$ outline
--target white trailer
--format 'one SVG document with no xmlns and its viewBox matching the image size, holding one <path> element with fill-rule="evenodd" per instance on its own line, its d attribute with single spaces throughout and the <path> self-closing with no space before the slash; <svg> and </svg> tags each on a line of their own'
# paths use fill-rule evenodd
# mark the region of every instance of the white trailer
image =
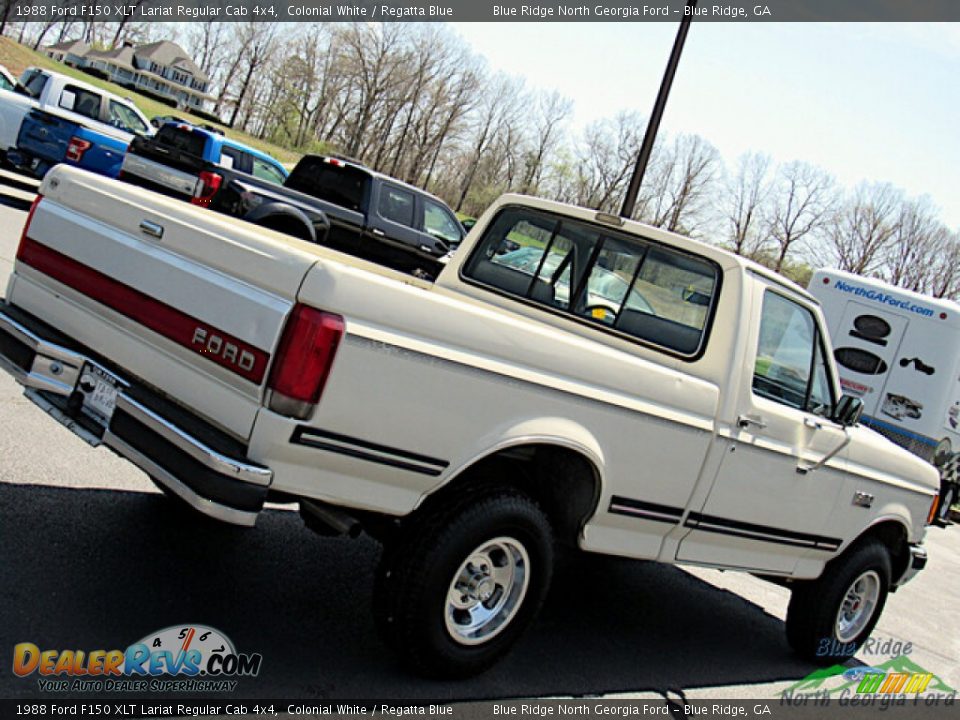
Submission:
<svg viewBox="0 0 960 720">
<path fill-rule="evenodd" d="M 960 304 L 949 300 L 937 299 L 895 287 L 882 281 L 832 269 L 819 269 L 812 277 L 809 290 L 821 303 L 828 325 L 841 382 L 845 392 L 862 398 L 864 405 L 864 423 L 908 450 L 936 465 L 941 471 L 941 503 L 936 513 L 941 524 L 948 520 L 950 505 L 957 501 L 960 452 Z"/>
</svg>

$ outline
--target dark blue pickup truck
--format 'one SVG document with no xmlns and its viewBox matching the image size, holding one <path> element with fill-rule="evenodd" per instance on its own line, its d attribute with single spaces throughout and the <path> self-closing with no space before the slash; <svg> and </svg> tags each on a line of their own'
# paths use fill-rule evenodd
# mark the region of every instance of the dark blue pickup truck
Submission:
<svg viewBox="0 0 960 720">
<path fill-rule="evenodd" d="M 115 103 L 109 118 L 109 125 L 99 122 L 96 127 L 89 127 L 71 119 L 35 108 L 24 118 L 18 137 L 16 149 L 8 151 L 8 160 L 21 171 L 42 178 L 51 167 L 61 162 L 77 166 L 110 177 L 117 177 L 130 142 L 136 136 L 151 134 L 152 129 L 143 117 L 128 106 Z"/>
</svg>

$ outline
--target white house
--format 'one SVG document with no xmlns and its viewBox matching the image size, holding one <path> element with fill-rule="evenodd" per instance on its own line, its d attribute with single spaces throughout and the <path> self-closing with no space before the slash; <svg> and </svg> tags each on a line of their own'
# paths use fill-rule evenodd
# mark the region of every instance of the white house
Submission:
<svg viewBox="0 0 960 720">
<path fill-rule="evenodd" d="M 215 100 L 208 92 L 211 79 L 200 69 L 180 46 L 170 41 L 159 41 L 135 47 L 126 42 L 122 47 L 106 51 L 75 47 L 69 49 L 70 56 L 79 58 L 75 65 L 87 71 L 104 77 L 118 84 L 175 104 L 179 108 L 203 111 L 205 102 Z M 47 47 L 46 52 L 50 57 L 66 62 L 67 52 L 63 46 L 79 44 L 75 41 Z"/>
</svg>

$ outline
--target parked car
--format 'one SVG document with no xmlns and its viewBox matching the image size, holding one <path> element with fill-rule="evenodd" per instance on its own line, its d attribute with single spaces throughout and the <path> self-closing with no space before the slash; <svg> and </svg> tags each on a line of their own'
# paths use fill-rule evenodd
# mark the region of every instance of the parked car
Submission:
<svg viewBox="0 0 960 720">
<path fill-rule="evenodd" d="M 429 675 L 463 677 L 486 669 L 507 653 L 533 621 L 550 587 L 556 548 L 675 564 L 690 563 L 755 574 L 790 588 L 785 637 L 794 650 L 814 664 L 843 662 L 871 635 L 889 595 L 925 567 L 924 536 L 940 482 L 935 468 L 860 424 L 861 401 L 840 391 L 823 314 L 811 294 L 766 268 L 716 247 L 605 213 L 512 194 L 495 201 L 433 284 L 61 164 L 47 176 L 27 222 L 0 314 L 0 363 L 48 415 L 94 445 L 105 445 L 143 470 L 176 500 L 230 524 L 253 526 L 268 500 L 297 502 L 307 527 L 327 535 L 370 534 L 384 546 L 371 601 L 379 632 L 407 667 Z M 626 293 L 603 297 L 616 307 L 613 322 L 596 322 L 588 278 L 623 273 L 655 313 Z M 503 263 L 495 251 L 507 236 L 542 255 L 533 274 Z M 706 306 L 683 298 L 687 286 L 710 297 Z M 117 525 L 138 532 L 116 502 Z M 555 249 L 563 258 L 553 270 L 544 260 Z"/>
<path fill-rule="evenodd" d="M 63 162 L 111 177 L 117 177 L 130 142 L 134 137 L 152 133 L 152 129 L 141 114 L 132 103 L 110 101 L 108 107 L 109 129 L 100 124 L 83 124 L 71 119 L 39 109 L 32 110 L 22 122 L 16 149 L 8 151 L 8 161 L 22 172 L 41 178 L 57 163 Z"/>
<path fill-rule="evenodd" d="M 268 183 L 282 184 L 289 174 L 277 159 L 237 141 L 227 138 L 220 133 L 184 122 L 168 122 L 160 127 L 154 136 L 135 139 L 123 161 L 122 177 L 125 181 L 190 201 L 194 204 L 210 207 L 214 197 L 223 186 L 224 178 L 235 175 L 259 177 Z"/>
<path fill-rule="evenodd" d="M 41 110 L 52 116 L 110 137 L 117 137 L 125 133 L 128 142 L 134 128 L 149 132 L 149 123 L 132 102 L 94 86 L 64 75 L 39 68 L 31 67 L 24 71 L 13 91 L 0 90 L 0 152 L 5 154 L 16 149 L 23 120 L 34 110 Z M 135 118 L 125 122 L 122 128 L 117 122 L 120 115 Z"/>
<path fill-rule="evenodd" d="M 304 156 L 289 175 L 276 164 L 267 167 L 254 156 L 253 167 L 215 162 L 205 151 L 219 140 L 215 135 L 190 125 L 166 125 L 152 138 L 135 139 L 124 161 L 123 180 L 210 207 L 214 210 L 399 269 L 431 277 L 435 276 L 465 235 L 465 230 L 443 201 L 422 190 L 348 160 L 314 155 Z"/>
</svg>

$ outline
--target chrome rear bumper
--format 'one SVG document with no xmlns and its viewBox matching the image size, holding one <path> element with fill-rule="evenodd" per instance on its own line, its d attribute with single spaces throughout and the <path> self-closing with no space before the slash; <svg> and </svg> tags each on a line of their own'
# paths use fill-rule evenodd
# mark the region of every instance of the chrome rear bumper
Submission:
<svg viewBox="0 0 960 720">
<path fill-rule="evenodd" d="M 161 484 L 200 512 L 228 523 L 246 526 L 254 525 L 273 478 L 272 470 L 243 458 L 237 443 L 209 424 L 105 366 L 97 359 L 64 338 L 55 341 L 49 337 L 52 333 L 21 311 L 0 301 L 0 366 L 25 388 L 24 395 L 59 422 L 93 446 L 105 445 L 133 463 Z M 96 367 L 117 381 L 116 408 L 107 424 L 81 411 L 82 397 L 76 387 L 80 372 L 86 363 Z M 215 446 L 232 446 L 233 452 Z"/>
</svg>

